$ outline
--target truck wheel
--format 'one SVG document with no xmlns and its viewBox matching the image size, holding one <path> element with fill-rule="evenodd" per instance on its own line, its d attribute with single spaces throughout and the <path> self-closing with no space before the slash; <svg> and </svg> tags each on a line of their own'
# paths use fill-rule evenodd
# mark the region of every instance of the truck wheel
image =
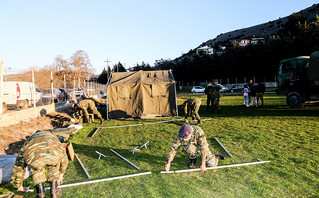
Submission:
<svg viewBox="0 0 319 198">
<path fill-rule="evenodd" d="M 302 106 L 304 102 L 301 95 L 297 92 L 292 92 L 288 94 L 286 100 L 286 102 L 290 108 L 298 108 L 302 107 Z"/>
</svg>

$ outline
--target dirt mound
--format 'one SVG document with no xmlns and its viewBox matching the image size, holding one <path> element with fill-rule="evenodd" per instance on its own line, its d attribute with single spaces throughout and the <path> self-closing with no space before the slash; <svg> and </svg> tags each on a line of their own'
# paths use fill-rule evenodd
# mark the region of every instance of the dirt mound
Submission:
<svg viewBox="0 0 319 198">
<path fill-rule="evenodd" d="M 53 112 L 55 113 L 48 114 L 44 116 L 40 116 L 27 122 L 23 122 L 21 123 L 0 128 L 0 155 L 9 155 L 18 154 L 19 150 L 23 145 L 27 138 L 38 130 L 50 130 L 58 127 L 62 127 L 64 121 L 69 120 L 70 116 L 64 113 Z"/>
</svg>

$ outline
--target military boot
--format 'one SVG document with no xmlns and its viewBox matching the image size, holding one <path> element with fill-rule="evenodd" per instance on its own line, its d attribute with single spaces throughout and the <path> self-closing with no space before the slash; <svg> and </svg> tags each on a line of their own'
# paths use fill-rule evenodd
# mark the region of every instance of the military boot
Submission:
<svg viewBox="0 0 319 198">
<path fill-rule="evenodd" d="M 62 194 L 62 190 L 56 186 L 58 186 L 58 185 L 56 180 L 48 183 L 52 184 L 50 186 L 51 198 L 57 198 Z"/>
<path fill-rule="evenodd" d="M 44 183 L 41 183 L 36 185 L 35 186 L 37 192 L 37 194 L 36 198 L 45 198 Z"/>
<path fill-rule="evenodd" d="M 100 118 L 100 124 L 102 124 L 105 120 L 101 117 Z"/>
<path fill-rule="evenodd" d="M 189 168 L 191 169 L 195 167 L 196 162 L 196 158 L 194 159 L 190 159 L 190 163 L 188 165 Z"/>
<path fill-rule="evenodd" d="M 219 154 L 215 154 L 215 157 L 219 159 L 220 160 L 225 160 L 225 156 Z"/>
</svg>

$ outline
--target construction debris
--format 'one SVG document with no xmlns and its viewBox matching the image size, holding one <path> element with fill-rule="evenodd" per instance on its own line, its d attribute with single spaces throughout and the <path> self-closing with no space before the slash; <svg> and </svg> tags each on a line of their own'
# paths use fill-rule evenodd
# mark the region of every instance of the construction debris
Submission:
<svg viewBox="0 0 319 198">
<path fill-rule="evenodd" d="M 111 148 L 110 150 L 117 155 L 130 164 L 139 170 L 140 170 L 140 168 L 125 158 L 113 150 Z"/>
</svg>

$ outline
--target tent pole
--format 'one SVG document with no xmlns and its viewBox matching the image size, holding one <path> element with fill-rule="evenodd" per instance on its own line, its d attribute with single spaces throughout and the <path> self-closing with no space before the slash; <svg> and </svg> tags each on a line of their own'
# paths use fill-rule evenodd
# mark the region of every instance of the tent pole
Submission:
<svg viewBox="0 0 319 198">
<path fill-rule="evenodd" d="M 106 115 L 107 113 L 106 117 L 107 115 L 107 120 L 109 120 L 109 109 L 108 94 L 108 86 L 110 82 L 110 80 L 112 76 L 112 69 L 111 72 L 109 76 L 108 81 L 106 85 Z"/>
<path fill-rule="evenodd" d="M 174 81 L 175 97 L 176 109 L 177 116 L 178 116 L 178 112 L 177 99 L 176 85 L 176 81 Z"/>
<path fill-rule="evenodd" d="M 244 166 L 257 164 L 268 163 L 271 161 L 259 161 L 257 162 L 243 163 L 239 164 L 235 164 L 220 166 L 212 167 L 208 167 L 206 168 L 207 170 L 214 169 L 228 168 L 233 167 Z M 160 172 L 166 174 L 169 173 L 179 173 L 186 172 L 201 171 L 201 169 L 199 168 L 197 169 L 189 169 L 173 171 L 165 172 L 167 171 L 162 171 Z"/>
</svg>

